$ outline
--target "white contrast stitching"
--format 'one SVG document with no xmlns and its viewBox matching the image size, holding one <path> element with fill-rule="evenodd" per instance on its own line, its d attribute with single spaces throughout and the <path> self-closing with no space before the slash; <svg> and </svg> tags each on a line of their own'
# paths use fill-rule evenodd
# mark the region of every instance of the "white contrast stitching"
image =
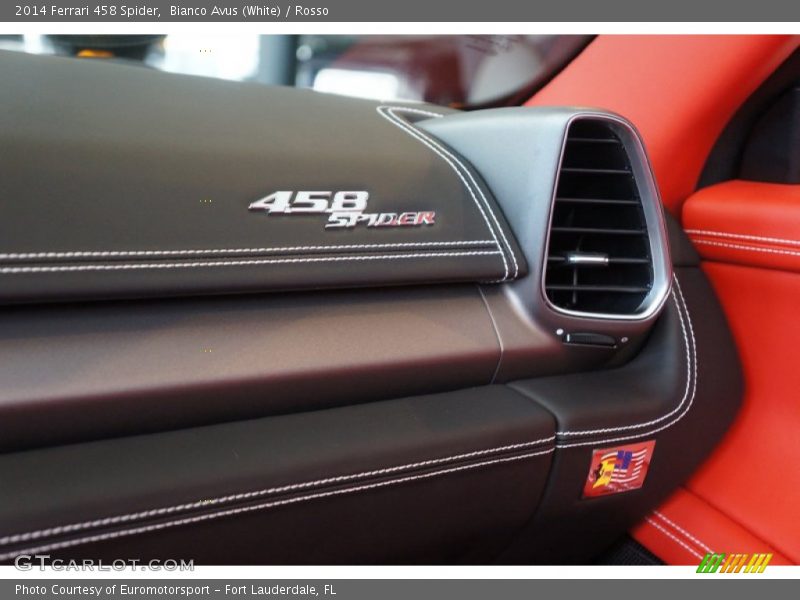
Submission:
<svg viewBox="0 0 800 600">
<path fill-rule="evenodd" d="M 688 229 L 685 233 L 692 235 L 699 235 L 719 237 L 726 237 L 738 239 L 757 241 L 772 243 L 780 243 L 788 245 L 796 245 L 800 246 L 800 240 L 787 239 L 753 235 L 732 233 L 706 230 Z"/>
<path fill-rule="evenodd" d="M 696 396 L 698 372 L 698 366 L 696 342 L 690 313 L 686 304 L 678 278 L 674 277 L 679 300 L 686 315 L 686 323 L 691 341 L 691 350 L 686 333 L 687 329 L 684 325 L 683 317 L 680 308 L 678 312 L 681 321 L 684 338 L 687 362 L 687 379 L 686 383 L 687 389 L 691 388 L 690 400 L 681 413 L 671 421 L 657 428 L 644 432 L 631 435 L 567 444 L 557 444 L 557 448 L 567 448 L 587 446 L 633 439 L 649 436 L 672 426 L 681 420 L 690 410 Z"/>
<path fill-rule="evenodd" d="M 530 447 L 554 441 L 555 435 L 536 440 L 421 461 L 352 474 L 335 476 L 311 481 L 258 490 L 154 509 L 54 527 L 30 532 L 0 537 L 0 546 L 27 541 L 47 536 L 61 534 L 156 516 L 202 507 L 258 497 L 335 483 L 340 483 L 353 480 L 385 475 L 400 471 L 430 466 Z"/>
<path fill-rule="evenodd" d="M 704 557 L 692 548 L 681 540 L 653 521 L 649 518 L 644 519 L 652 526 L 660 531 L 665 535 L 671 539 L 684 548 L 693 555 L 700 559 Z"/>
<path fill-rule="evenodd" d="M 443 475 L 502 463 L 516 461 L 552 453 L 554 448 L 516 456 L 499 458 L 471 464 L 458 466 L 431 472 L 341 489 L 261 503 L 256 505 L 228 509 L 212 513 L 203 514 L 170 521 L 78 538 L 61 542 L 0 554 L 0 562 L 24 554 L 32 554 L 61 549 L 87 543 L 102 541 L 179 526 L 271 508 L 312 500 L 374 489 Z"/>
<path fill-rule="evenodd" d="M 708 245 L 748 251 L 785 255 L 800 256 L 800 251 L 795 251 L 783 249 L 778 249 L 750 246 L 739 244 L 734 244 L 719 242 L 708 240 L 701 240 L 693 239 L 692 241 L 696 244 L 703 244 Z"/>
<path fill-rule="evenodd" d="M 453 170 L 459 178 L 469 193 L 480 213 L 490 233 L 497 248 L 501 251 L 501 245 L 493 229 L 490 224 L 485 212 L 473 190 L 455 164 L 423 134 L 416 128 L 408 124 L 394 114 L 392 107 L 380 106 L 376 108 L 378 114 L 388 121 L 421 142 L 446 162 Z M 444 115 L 410 108 L 399 108 L 405 111 L 439 118 Z M 501 258 L 504 268 L 504 276 L 500 281 L 508 279 L 509 274 L 508 265 L 505 254 L 501 252 Z M 451 158 L 456 159 L 451 154 Z"/>
<path fill-rule="evenodd" d="M 515 255 L 495 214 L 493 209 L 469 170 L 458 158 L 435 140 L 418 129 L 405 122 L 396 115 L 393 111 L 409 112 L 439 118 L 444 115 L 417 109 L 402 107 L 381 106 L 377 108 L 379 114 L 417 139 L 447 162 L 464 184 L 480 211 L 492 236 L 495 240 L 498 248 L 502 248 L 493 228 L 489 222 L 484 211 L 473 190 L 477 191 L 482 201 L 492 218 L 514 265 L 514 279 L 518 276 L 519 268 Z M 510 278 L 504 251 L 503 258 L 505 273 L 503 280 Z M 463 171 L 471 182 L 472 186 L 468 184 L 461 171 Z M 453 163 L 455 163 L 460 167 L 460 171 Z"/>
<path fill-rule="evenodd" d="M 302 246 L 247 248 L 172 250 L 110 251 L 76 251 L 54 252 L 8 253 L 0 253 L 0 260 L 27 260 L 45 258 L 86 258 L 131 257 L 141 256 L 156 257 L 188 256 L 207 254 L 249 254 L 304 251 L 368 249 L 409 248 L 475 246 L 493 244 L 493 240 L 474 240 L 459 242 L 419 242 L 397 243 Z"/>
<path fill-rule="evenodd" d="M 491 204 L 484 194 L 471 172 L 457 157 L 435 139 L 425 133 L 412 125 L 408 125 L 437 148 L 449 156 L 461 167 L 480 196 L 491 217 L 494 222 L 506 248 L 514 266 L 514 279 L 519 275 L 519 267 L 513 250 L 495 213 Z M 405 111 L 430 116 L 443 117 L 443 115 L 428 111 L 413 108 L 399 107 L 395 107 Z"/>
<path fill-rule="evenodd" d="M 271 259 L 254 259 L 180 262 L 176 263 L 128 263 L 93 265 L 34 266 L 4 267 L 0 268 L 0 274 L 13 274 L 57 272 L 104 271 L 152 269 L 174 269 L 223 266 L 246 266 L 272 264 L 285 264 L 354 261 L 389 260 L 416 258 L 429 258 L 483 256 L 500 254 L 500 251 L 469 251 L 465 252 L 436 252 L 401 254 L 318 257 Z"/>
<path fill-rule="evenodd" d="M 684 535 L 688 539 L 704 550 L 709 553 L 713 553 L 712 549 L 696 537 L 691 534 L 686 530 L 657 510 L 652 513 L 657 517 L 670 525 L 676 530 Z"/>
<path fill-rule="evenodd" d="M 669 412 L 655 419 L 645 422 L 623 426 L 588 430 L 570 431 L 558 431 L 556 435 L 565 437 L 571 436 L 594 435 L 641 428 L 657 424 L 669 418 L 680 410 L 689 397 L 689 379 L 687 375 L 687 384 L 682 398 L 679 404 Z M 687 356 L 689 355 L 689 346 L 685 323 L 681 311 L 681 307 L 678 301 L 676 291 L 672 290 L 672 297 L 678 312 L 682 332 Z"/>
<path fill-rule="evenodd" d="M 478 193 L 496 226 L 514 266 L 514 279 L 519 275 L 519 267 L 513 250 L 509 242 L 489 200 L 486 197 L 470 171 L 459 159 L 433 138 L 427 135 L 422 131 L 415 127 L 409 125 L 413 130 L 441 151 L 446 154 L 461 167 Z M 443 115 L 427 111 L 412 108 L 394 107 L 405 111 L 430 116 L 442 117 Z"/>
<path fill-rule="evenodd" d="M 151 263 L 92 265 L 9 266 L 0 268 L 0 274 L 14 274 L 155 269 L 189 268 L 348 261 L 383 260 L 410 258 L 477 256 L 500 254 L 504 268 L 503 282 L 509 278 L 509 267 L 505 256 L 508 251 L 514 266 L 514 279 L 519 275 L 519 267 L 514 252 L 492 207 L 471 173 L 458 158 L 426 134 L 398 117 L 394 111 L 408 112 L 433 117 L 443 117 L 441 114 L 408 107 L 379 106 L 376 110 L 383 117 L 422 143 L 447 162 L 467 189 L 480 212 L 493 239 L 458 242 L 431 242 L 384 244 L 354 244 L 346 245 L 249 248 L 119 251 L 84 251 L 0 253 L 0 260 L 70 259 L 79 258 L 99 258 L 172 257 L 223 254 L 245 254 L 279 252 L 417 247 L 442 247 L 477 246 L 492 243 L 497 247 L 498 252 L 421 253 L 398 256 L 320 257 L 311 258 L 182 262 L 178 263 Z M 505 245 L 501 245 L 487 217 L 484 207 L 490 214 Z M 461 171 L 473 182 L 471 187 Z M 483 206 L 474 192 L 480 196 Z"/>
</svg>

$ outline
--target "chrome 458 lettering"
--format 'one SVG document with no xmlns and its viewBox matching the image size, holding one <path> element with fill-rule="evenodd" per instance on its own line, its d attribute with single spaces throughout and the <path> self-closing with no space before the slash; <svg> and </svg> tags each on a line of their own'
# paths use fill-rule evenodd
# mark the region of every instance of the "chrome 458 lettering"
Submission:
<svg viewBox="0 0 800 600">
<path fill-rule="evenodd" d="M 290 214 L 307 213 L 318 214 L 344 212 L 362 212 L 366 209 L 369 195 L 367 191 L 342 191 L 334 193 L 329 191 L 278 191 L 253 202 L 249 206 L 249 210 L 263 210 L 271 214 Z"/>
<path fill-rule="evenodd" d="M 340 191 L 336 192 L 326 191 L 278 191 L 251 203 L 248 208 L 253 211 L 263 211 L 270 215 L 320 214 L 329 215 L 325 228 L 351 228 L 361 225 L 368 227 L 400 227 L 430 225 L 435 224 L 435 211 L 420 211 L 396 213 L 392 212 L 370 213 L 366 212 L 369 195 L 367 191 Z"/>
</svg>

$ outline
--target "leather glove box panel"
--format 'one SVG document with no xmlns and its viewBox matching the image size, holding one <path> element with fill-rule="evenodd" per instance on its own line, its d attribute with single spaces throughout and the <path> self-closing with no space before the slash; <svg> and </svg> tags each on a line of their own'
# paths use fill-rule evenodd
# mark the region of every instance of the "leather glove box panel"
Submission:
<svg viewBox="0 0 800 600">
<path fill-rule="evenodd" d="M 475 562 L 487 560 L 532 516 L 547 478 L 553 448 L 554 422 L 551 414 L 517 393 L 500 385 L 455 392 L 162 433 L 0 455 L 0 477 L 4 481 L 0 498 L 0 561 L 7 562 L 20 553 L 45 553 L 55 557 L 154 558 L 178 557 L 211 564 L 230 563 L 266 564 L 285 563 Z"/>
</svg>

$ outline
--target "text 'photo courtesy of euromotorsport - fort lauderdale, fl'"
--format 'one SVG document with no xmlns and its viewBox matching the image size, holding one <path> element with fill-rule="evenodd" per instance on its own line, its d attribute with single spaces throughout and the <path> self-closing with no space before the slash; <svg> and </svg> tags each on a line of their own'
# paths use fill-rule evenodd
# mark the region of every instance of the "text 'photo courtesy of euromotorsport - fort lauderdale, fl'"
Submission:
<svg viewBox="0 0 800 600">
<path fill-rule="evenodd" d="M 728 0 L 723 13 L 708 3 L 565 0 L 549 3 L 343 0 L 291 3 L 52 0 L 0 6 L 0 598 L 55 599 L 281 598 L 285 600 L 474 599 L 596 594 L 603 587 L 620 596 L 671 600 L 698 590 L 788 597 L 800 575 L 800 377 L 794 345 L 800 326 L 800 7 L 777 0 Z"/>
<path fill-rule="evenodd" d="M 326 584 L 321 591 L 315 585 L 301 584 L 288 585 L 274 584 L 227 584 L 221 585 L 163 584 L 157 583 L 145 584 L 110 583 L 86 585 L 64 583 L 30 584 L 15 584 L 14 595 L 18 597 L 32 596 L 38 598 L 47 596 L 54 597 L 81 598 L 87 597 L 102 598 L 111 596 L 130 597 L 155 596 L 188 598 L 209 596 L 212 590 L 231 597 L 257 597 L 266 596 L 289 597 L 332 596 L 336 595 L 334 584 Z"/>
</svg>

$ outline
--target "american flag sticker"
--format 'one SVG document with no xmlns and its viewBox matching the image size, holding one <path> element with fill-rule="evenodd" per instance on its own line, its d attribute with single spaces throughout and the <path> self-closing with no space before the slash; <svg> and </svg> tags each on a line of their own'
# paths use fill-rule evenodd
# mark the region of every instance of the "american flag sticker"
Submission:
<svg viewBox="0 0 800 600">
<path fill-rule="evenodd" d="M 647 442 L 594 450 L 592 456 L 589 472 L 583 490 L 583 498 L 595 497 L 629 491 L 641 488 L 644 483 L 655 446 L 655 439 Z"/>
</svg>

